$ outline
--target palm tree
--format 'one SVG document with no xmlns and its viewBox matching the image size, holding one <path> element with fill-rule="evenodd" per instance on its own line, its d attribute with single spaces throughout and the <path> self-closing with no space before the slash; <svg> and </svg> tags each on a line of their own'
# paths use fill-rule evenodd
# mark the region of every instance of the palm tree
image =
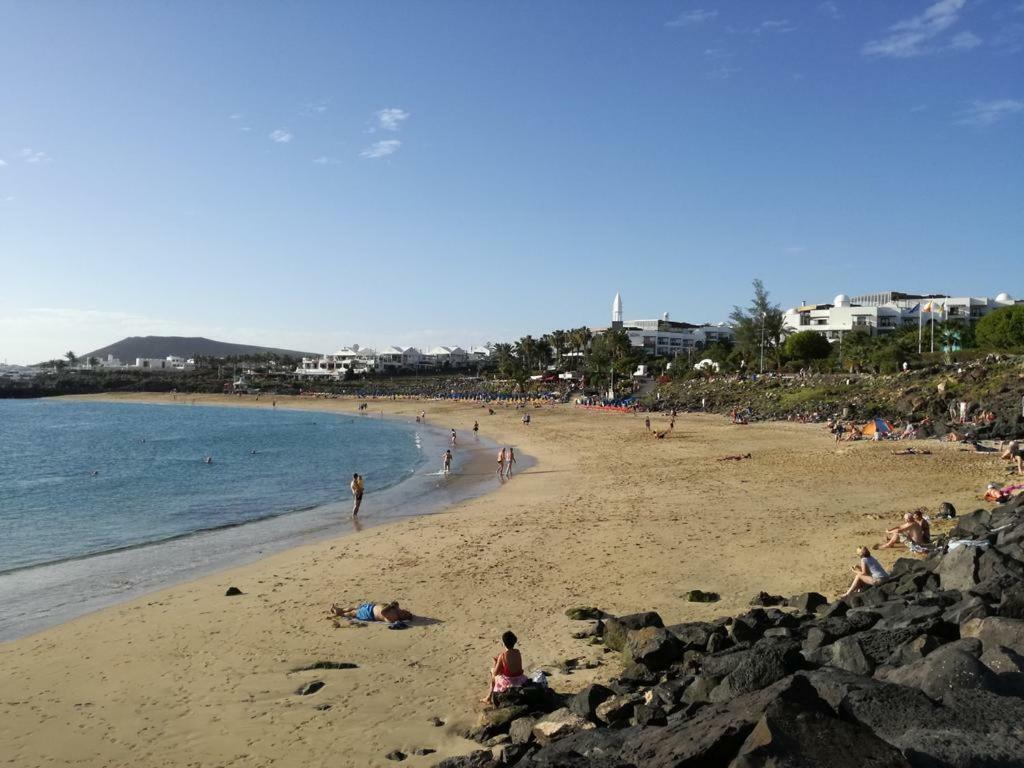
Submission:
<svg viewBox="0 0 1024 768">
<path fill-rule="evenodd" d="M 69 350 L 64 355 L 69 364 L 74 365 L 77 361 L 77 357 L 73 351 Z"/>
<path fill-rule="evenodd" d="M 556 364 L 561 368 L 562 356 L 566 349 L 568 341 L 568 333 L 563 330 L 554 330 L 549 335 L 551 347 L 554 351 L 556 359 Z"/>
</svg>

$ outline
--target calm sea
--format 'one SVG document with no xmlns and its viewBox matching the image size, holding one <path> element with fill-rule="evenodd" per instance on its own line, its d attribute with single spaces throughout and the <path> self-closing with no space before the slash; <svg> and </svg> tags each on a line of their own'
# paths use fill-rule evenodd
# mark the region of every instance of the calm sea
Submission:
<svg viewBox="0 0 1024 768">
<path fill-rule="evenodd" d="M 423 426 L 366 415 L 342 415 L 280 409 L 102 403 L 50 400 L 0 401 L 0 640 L 8 639 L 152 589 L 325 536 L 351 531 L 349 481 L 354 470 L 364 474 L 367 491 L 362 517 L 365 524 L 436 509 L 470 494 L 470 489 L 437 475 L 446 435 Z M 456 471 L 467 456 L 468 449 L 456 452 Z"/>
</svg>

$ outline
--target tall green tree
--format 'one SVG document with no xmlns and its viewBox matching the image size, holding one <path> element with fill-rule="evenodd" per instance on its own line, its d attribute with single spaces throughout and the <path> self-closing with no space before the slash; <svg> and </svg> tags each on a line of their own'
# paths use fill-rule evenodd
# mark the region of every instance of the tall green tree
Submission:
<svg viewBox="0 0 1024 768">
<path fill-rule="evenodd" d="M 785 333 L 783 322 L 783 313 L 779 305 L 770 302 L 768 293 L 760 279 L 753 280 L 754 296 L 749 307 L 743 308 L 736 306 L 730 316 L 733 327 L 736 346 L 741 349 L 747 361 L 748 369 L 757 370 L 760 362 L 762 346 L 764 351 L 765 367 L 772 365 L 777 368 L 782 364 Z"/>
<path fill-rule="evenodd" d="M 804 330 L 788 336 L 783 345 L 784 352 L 787 357 L 807 364 L 814 360 L 828 358 L 832 350 L 832 344 L 821 334 L 812 330 Z"/>
<path fill-rule="evenodd" d="M 1024 346 L 1024 304 L 997 309 L 987 314 L 976 323 L 974 331 L 975 338 L 979 346 L 989 349 L 1014 349 Z"/>
<path fill-rule="evenodd" d="M 77 356 L 73 351 L 69 350 L 63 355 L 69 364 L 74 365 L 77 361 Z"/>
</svg>

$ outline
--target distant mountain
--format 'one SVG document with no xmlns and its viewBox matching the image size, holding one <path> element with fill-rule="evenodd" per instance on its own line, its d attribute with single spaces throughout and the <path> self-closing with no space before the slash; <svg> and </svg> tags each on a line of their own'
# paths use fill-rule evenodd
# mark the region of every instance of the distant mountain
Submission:
<svg viewBox="0 0 1024 768">
<path fill-rule="evenodd" d="M 132 362 L 137 358 L 165 358 L 172 355 L 190 358 L 197 356 L 222 357 L 244 355 L 267 354 L 287 355 L 293 357 L 316 357 L 316 353 L 251 345 L 222 342 L 200 337 L 152 336 L 144 337 L 128 337 L 115 343 L 80 356 L 82 360 L 92 357 L 104 359 L 110 354 L 125 363 Z"/>
</svg>

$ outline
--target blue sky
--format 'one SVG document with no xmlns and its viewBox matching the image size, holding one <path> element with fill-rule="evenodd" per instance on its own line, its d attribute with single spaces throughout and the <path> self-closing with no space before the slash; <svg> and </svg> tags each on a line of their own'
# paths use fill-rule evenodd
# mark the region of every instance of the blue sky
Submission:
<svg viewBox="0 0 1024 768">
<path fill-rule="evenodd" d="M 661 314 L 696 322 L 724 320 L 733 303 L 745 303 L 758 276 L 782 305 L 878 290 L 1024 294 L 1019 276 L 1024 236 L 1024 1 L 642 2 L 96 2 L 0 0 L 0 360 L 27 362 L 97 347 L 130 334 L 183 334 L 328 352 L 348 343 L 474 344 L 607 320 L 613 293 L 621 290 L 628 318 Z"/>
</svg>

